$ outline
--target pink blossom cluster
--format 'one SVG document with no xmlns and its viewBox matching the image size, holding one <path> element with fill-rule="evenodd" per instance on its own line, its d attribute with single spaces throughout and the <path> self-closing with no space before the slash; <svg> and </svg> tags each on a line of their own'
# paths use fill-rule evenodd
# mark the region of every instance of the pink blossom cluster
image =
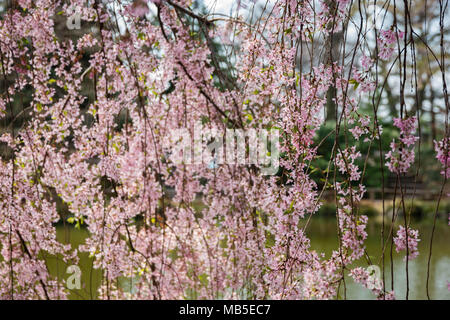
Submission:
<svg viewBox="0 0 450 320">
<path fill-rule="evenodd" d="M 378 279 L 366 269 L 361 267 L 357 267 L 350 270 L 350 275 L 356 283 L 358 283 L 371 290 L 376 296 L 378 300 L 395 300 L 395 296 L 394 291 L 387 292 L 383 292 L 383 288 L 379 278 Z"/>
<path fill-rule="evenodd" d="M 395 32 L 392 28 L 387 30 L 382 30 L 381 29 L 379 38 L 377 39 L 378 45 L 378 57 L 383 60 L 389 60 L 391 57 L 395 50 L 394 45 L 398 41 L 404 37 L 404 32 L 400 31 Z"/>
<path fill-rule="evenodd" d="M 350 181 L 355 181 L 359 180 L 361 175 L 360 172 L 359 167 L 355 164 L 355 160 L 361 157 L 361 153 L 356 150 L 356 146 L 352 146 L 351 148 L 345 149 L 341 152 L 336 155 L 336 164 L 340 173 L 348 173 Z"/>
<path fill-rule="evenodd" d="M 450 178 L 450 138 L 445 136 L 442 140 L 438 141 L 434 141 L 437 161 L 438 160 L 442 165 L 443 169 L 440 173 L 446 177 L 446 178 Z"/>
<path fill-rule="evenodd" d="M 342 29 L 342 24 L 344 19 L 346 15 L 346 11 L 350 2 L 349 0 L 339 0 L 331 2 L 330 1 L 320 0 L 319 3 L 321 10 L 317 16 L 317 24 L 319 28 L 323 28 L 328 31 L 333 33 L 338 32 Z"/>
<path fill-rule="evenodd" d="M 386 164 L 390 171 L 397 174 L 406 173 L 413 163 L 415 158 L 414 147 L 415 142 L 419 139 L 415 134 L 417 117 L 410 117 L 405 119 L 395 118 L 394 121 L 394 126 L 400 129 L 400 135 L 399 142 L 392 141 L 390 145 L 391 150 L 386 154 L 386 159 L 389 160 Z"/>
<path fill-rule="evenodd" d="M 351 124 L 356 124 L 351 128 L 349 130 L 357 141 L 358 140 L 364 135 L 370 135 L 371 134 L 370 123 L 370 117 L 366 115 L 360 115 L 356 114 L 355 117 L 351 117 L 348 119 L 348 123 Z M 367 142 L 371 139 L 367 136 L 364 138 L 364 142 Z"/>
<path fill-rule="evenodd" d="M 396 237 L 394 237 L 394 240 L 396 251 L 399 252 L 406 249 L 407 245 L 408 247 L 408 259 L 411 260 L 415 258 L 419 255 L 418 244 L 419 240 L 419 231 L 408 227 L 408 240 L 406 240 L 406 230 L 404 226 L 399 226 Z M 408 242 L 409 245 L 405 244 Z M 406 255 L 405 258 L 406 260 Z"/>
</svg>

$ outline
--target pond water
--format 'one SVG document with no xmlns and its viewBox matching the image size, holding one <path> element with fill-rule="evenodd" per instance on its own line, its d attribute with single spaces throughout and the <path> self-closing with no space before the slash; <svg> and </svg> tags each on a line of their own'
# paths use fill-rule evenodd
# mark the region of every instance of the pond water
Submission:
<svg viewBox="0 0 450 320">
<path fill-rule="evenodd" d="M 444 221 L 438 221 L 434 235 L 429 285 L 429 291 L 431 299 L 450 300 L 450 292 L 447 287 L 447 281 L 450 281 L 450 227 Z M 420 239 L 419 246 L 419 256 L 408 263 L 409 283 L 409 299 L 427 299 L 426 290 L 426 281 L 430 239 L 432 223 L 428 221 L 412 222 L 412 227 L 419 230 Z M 328 257 L 338 246 L 336 231 L 336 225 L 334 219 L 317 219 L 312 221 L 307 233 L 311 240 L 311 246 L 319 252 L 325 252 Z M 405 299 L 406 291 L 406 263 L 404 259 L 405 251 L 397 253 L 394 247 L 393 252 L 394 290 L 397 299 Z M 366 242 L 366 249 L 372 264 L 379 266 L 382 270 L 381 249 L 381 224 L 372 223 L 367 226 L 368 238 Z M 346 293 L 347 299 L 375 299 L 371 291 L 356 283 L 350 278 L 346 278 Z M 391 290 L 390 245 L 390 241 L 385 252 L 385 273 L 386 289 Z M 368 267 L 368 262 L 361 259 L 355 266 Z M 386 225 L 385 236 L 389 231 L 390 226 Z M 340 294 L 343 296 L 343 289 Z"/>
<path fill-rule="evenodd" d="M 449 246 L 450 236 L 450 227 L 442 220 L 437 224 L 434 238 L 429 290 L 431 298 L 450 300 L 450 292 L 447 288 L 447 281 L 450 281 L 450 250 Z M 409 262 L 409 299 L 426 299 L 426 275 L 429 243 L 432 225 L 428 220 L 420 222 L 413 222 L 412 227 L 420 230 L 419 256 Z M 329 256 L 333 250 L 337 248 L 336 224 L 333 218 L 325 219 L 312 219 L 311 223 L 308 228 L 307 233 L 311 240 L 312 248 Z M 79 290 L 72 290 L 69 299 L 93 299 L 97 297 L 96 292 L 101 280 L 101 272 L 92 268 L 92 261 L 86 253 L 79 253 L 80 261 L 79 265 L 82 272 L 81 281 L 83 287 Z M 373 265 L 377 265 L 382 269 L 381 254 L 381 244 L 380 239 L 381 225 L 377 223 L 370 223 L 367 229 L 369 235 L 366 244 L 367 252 Z M 406 287 L 406 277 L 404 253 L 397 253 L 393 250 L 394 287 L 397 299 L 405 299 Z M 65 243 L 70 243 L 75 247 L 82 243 L 88 234 L 85 229 L 77 229 L 60 226 L 56 229 L 58 240 Z M 375 299 L 371 291 L 354 282 L 351 278 L 346 277 L 346 299 Z M 66 271 L 67 266 L 60 260 L 53 257 L 48 257 L 47 262 L 50 272 L 54 275 L 58 274 L 60 278 L 68 279 L 69 275 Z M 385 270 L 386 288 L 390 290 L 391 286 L 390 255 L 390 246 L 388 246 L 385 255 Z M 369 266 L 365 260 L 360 260 L 355 266 L 359 265 L 365 267 Z M 339 295 L 344 296 L 343 285 Z M 388 234 L 388 226 L 386 226 L 385 234 Z"/>
</svg>

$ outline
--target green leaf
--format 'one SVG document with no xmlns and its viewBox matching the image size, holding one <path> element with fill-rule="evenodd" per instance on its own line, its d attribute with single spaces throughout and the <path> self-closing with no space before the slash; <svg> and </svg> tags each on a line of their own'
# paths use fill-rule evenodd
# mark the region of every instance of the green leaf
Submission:
<svg viewBox="0 0 450 320">
<path fill-rule="evenodd" d="M 210 121 L 209 117 L 205 116 L 201 116 L 201 121 L 203 126 L 204 125 Z"/>
<path fill-rule="evenodd" d="M 354 89 L 356 90 L 358 88 L 359 84 L 356 80 L 357 79 L 351 79 L 350 78 L 349 83 L 354 85 Z"/>
<path fill-rule="evenodd" d="M 178 254 L 179 249 L 177 248 L 173 248 L 175 249 L 169 250 L 169 257 L 172 261 L 172 262 L 176 260 L 180 257 Z"/>
<path fill-rule="evenodd" d="M 274 246 L 275 244 L 275 236 L 268 231 L 266 231 L 266 237 L 265 246 L 266 248 L 270 248 Z"/>
<path fill-rule="evenodd" d="M 145 34 L 143 32 L 139 32 L 137 37 L 139 38 L 137 39 L 144 40 L 145 40 Z"/>
<path fill-rule="evenodd" d="M 198 276 L 199 281 L 206 287 L 207 287 L 209 283 L 208 276 L 207 274 L 203 273 Z"/>
<path fill-rule="evenodd" d="M 219 245 L 220 247 L 224 249 L 228 248 L 228 238 L 226 235 L 224 238 L 220 240 Z"/>
</svg>

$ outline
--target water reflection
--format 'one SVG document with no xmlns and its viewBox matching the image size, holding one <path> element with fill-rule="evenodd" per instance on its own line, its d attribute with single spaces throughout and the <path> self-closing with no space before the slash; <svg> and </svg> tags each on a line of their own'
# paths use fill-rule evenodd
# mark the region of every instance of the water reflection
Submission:
<svg viewBox="0 0 450 320">
<path fill-rule="evenodd" d="M 431 299 L 450 300 L 450 292 L 447 288 L 447 281 L 450 281 L 450 250 L 448 245 L 450 240 L 450 227 L 441 221 L 437 224 L 434 237 L 429 286 Z M 415 260 L 410 260 L 408 265 L 409 273 L 409 299 L 427 299 L 426 292 L 426 278 L 429 249 L 429 242 L 432 228 L 432 224 L 426 221 L 412 223 L 412 228 L 418 228 L 421 240 L 419 244 L 419 255 Z M 325 252 L 328 258 L 332 251 L 337 248 L 336 225 L 334 219 L 314 219 L 306 232 L 311 239 L 311 245 L 315 250 Z M 381 252 L 381 223 L 372 223 L 367 226 L 368 238 L 365 245 L 372 263 L 382 267 Z M 394 288 L 397 299 L 405 299 L 406 291 L 406 272 L 404 256 L 405 252 L 398 253 L 393 249 Z M 354 282 L 351 278 L 346 277 L 346 291 L 347 299 L 375 299 L 371 291 Z M 390 245 L 388 245 L 385 254 L 385 271 L 386 289 L 391 290 Z M 367 267 L 368 263 L 363 260 L 354 265 Z M 386 226 L 386 236 L 389 228 Z"/>
<path fill-rule="evenodd" d="M 433 248 L 430 282 L 430 294 L 432 299 L 450 299 L 450 292 L 447 288 L 447 281 L 450 281 L 450 251 L 448 246 L 450 238 L 450 226 L 441 220 L 436 227 Z M 409 299 L 427 299 L 425 289 L 429 242 L 432 226 L 430 222 L 423 221 L 421 222 L 414 222 L 412 226 L 419 229 L 421 241 L 419 243 L 419 257 L 409 262 L 409 271 L 410 286 Z M 319 219 L 313 219 L 307 230 L 313 249 L 325 253 L 327 258 L 337 247 L 336 224 L 333 218 Z M 79 253 L 82 273 L 81 281 L 83 285 L 81 290 L 73 290 L 69 297 L 71 299 L 88 299 L 97 298 L 97 289 L 101 281 L 101 272 L 92 268 L 92 260 L 87 253 Z M 367 250 L 372 263 L 381 266 L 381 243 L 380 239 L 381 227 L 380 223 L 372 223 L 367 226 L 368 238 L 366 242 Z M 394 288 L 397 299 L 404 299 L 406 291 L 406 278 L 404 254 L 397 254 L 393 248 L 394 272 Z M 59 241 L 72 244 L 76 248 L 88 235 L 85 229 L 80 230 L 59 226 L 57 230 L 57 236 Z M 351 278 L 346 277 L 346 293 L 347 299 L 375 299 L 371 291 L 354 282 Z M 64 263 L 58 259 L 48 257 L 47 264 L 51 273 L 65 279 L 68 277 Z M 385 256 L 385 270 L 386 288 L 391 289 L 390 252 L 390 248 L 388 245 Z M 367 267 L 368 263 L 363 260 L 353 265 Z M 343 290 L 340 296 L 343 297 Z"/>
</svg>

